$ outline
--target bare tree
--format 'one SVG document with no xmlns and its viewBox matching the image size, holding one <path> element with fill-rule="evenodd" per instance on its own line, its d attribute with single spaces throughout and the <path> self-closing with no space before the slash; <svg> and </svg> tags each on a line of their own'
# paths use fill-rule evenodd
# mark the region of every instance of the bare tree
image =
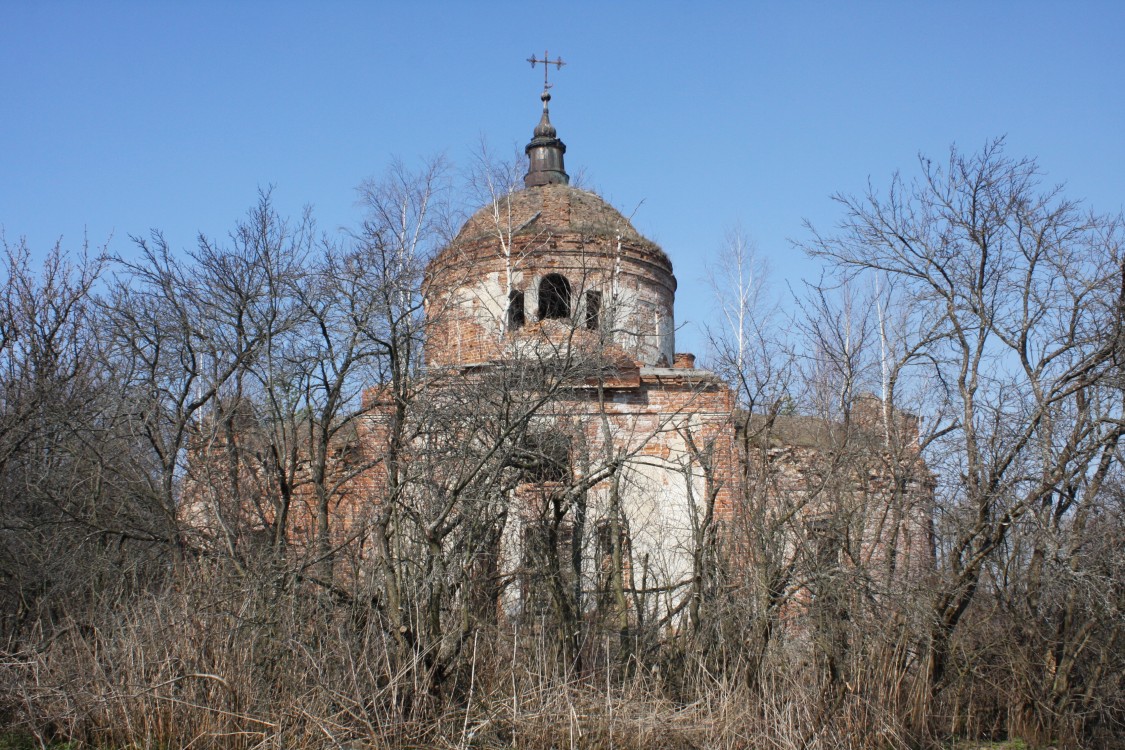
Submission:
<svg viewBox="0 0 1125 750">
<path fill-rule="evenodd" d="M 1072 519 L 1097 501 L 1116 458 L 1123 425 L 1117 375 L 1122 316 L 1122 235 L 1120 219 L 1089 214 L 1061 196 L 1060 188 L 1043 189 L 1035 161 L 1006 157 L 1002 141 L 992 141 L 976 155 L 952 150 L 944 166 L 921 158 L 921 177 L 910 183 L 896 177 L 886 195 L 837 196 L 846 216 L 836 234 L 815 233 L 805 249 L 831 262 L 845 279 L 872 272 L 893 283 L 895 297 L 907 310 L 900 319 L 886 383 L 890 400 L 926 409 L 921 445 L 938 481 L 936 513 L 940 575 L 933 584 L 927 645 L 929 683 L 937 690 L 949 683 L 952 642 L 963 619 L 985 582 L 983 576 L 1018 524 L 1042 512 Z"/>
<path fill-rule="evenodd" d="M 200 237 L 199 250 L 190 258 L 192 275 L 199 285 L 198 311 L 204 318 L 207 334 L 216 352 L 244 352 L 192 425 L 191 452 L 184 472 L 188 486 L 181 501 L 196 528 L 207 527 L 236 564 L 259 540 L 275 552 L 284 548 L 292 532 L 290 517 L 299 478 L 301 405 L 297 395 L 295 366 L 307 349 L 301 339 L 304 311 L 293 291 L 304 283 L 316 229 L 308 211 L 293 225 L 276 214 L 269 191 L 262 191 L 257 203 L 235 227 L 224 244 Z"/>
</svg>

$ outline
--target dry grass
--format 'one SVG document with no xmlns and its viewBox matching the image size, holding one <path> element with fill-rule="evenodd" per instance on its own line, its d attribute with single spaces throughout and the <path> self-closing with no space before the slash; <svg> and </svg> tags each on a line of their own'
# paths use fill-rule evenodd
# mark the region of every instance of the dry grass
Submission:
<svg viewBox="0 0 1125 750">
<path fill-rule="evenodd" d="M 720 674 L 688 647 L 642 663 L 634 656 L 617 665 L 606 657 L 580 673 L 561 667 L 545 637 L 502 629 L 482 630 L 464 650 L 463 667 L 435 687 L 423 652 L 405 660 L 395 655 L 395 642 L 369 611 L 361 618 L 353 607 L 329 605 L 301 587 L 195 573 L 158 594 L 135 598 L 128 606 L 95 608 L 96 616 L 66 618 L 55 630 L 37 632 L 0 658 L 0 720 L 38 747 L 65 741 L 68 748 L 190 748 L 200 750 L 459 748 L 709 750 L 804 750 L 950 747 L 913 728 L 901 685 L 910 681 L 874 658 L 854 667 L 855 681 L 827 695 L 798 639 L 770 653 L 763 681 L 753 690 L 744 681 L 744 665 L 732 663 Z M 590 638 L 588 653 L 612 653 L 616 637 Z"/>
</svg>

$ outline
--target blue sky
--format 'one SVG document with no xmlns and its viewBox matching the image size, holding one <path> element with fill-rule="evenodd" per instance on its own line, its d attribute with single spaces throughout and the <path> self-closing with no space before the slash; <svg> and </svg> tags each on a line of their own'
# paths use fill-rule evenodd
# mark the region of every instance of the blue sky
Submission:
<svg viewBox="0 0 1125 750">
<path fill-rule="evenodd" d="M 175 247 L 191 247 L 198 232 L 221 237 L 270 184 L 281 211 L 292 214 L 311 204 L 323 230 L 352 225 L 360 216 L 354 187 L 398 157 L 409 164 L 442 152 L 457 166 L 467 166 L 481 139 L 504 155 L 525 144 L 537 119 L 542 75 L 523 60 L 546 49 L 569 62 L 553 79 L 552 119 L 568 146 L 567 164 L 670 254 L 679 280 L 680 349 L 702 348 L 695 326 L 714 316 L 704 268 L 734 224 L 755 240 L 778 292 L 818 274 L 818 267 L 791 247 L 805 236 L 802 219 L 830 228 L 840 215 L 829 195 L 885 185 L 896 168 L 911 174 L 919 152 L 943 158 L 951 144 L 974 151 L 990 137 L 1006 135 L 1010 156 L 1036 156 L 1050 179 L 1102 212 L 1119 212 L 1125 204 L 1125 2 L 998 2 L 546 3 L 22 2 L 0 1 L 0 222 L 9 243 L 22 236 L 40 253 L 61 237 L 64 247 L 109 244 L 110 251 L 129 252 L 128 236 L 160 227 Z"/>
</svg>

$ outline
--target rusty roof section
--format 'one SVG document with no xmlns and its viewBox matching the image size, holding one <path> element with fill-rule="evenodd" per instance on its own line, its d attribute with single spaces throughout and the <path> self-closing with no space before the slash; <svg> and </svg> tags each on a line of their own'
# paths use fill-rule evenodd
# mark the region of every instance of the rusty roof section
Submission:
<svg viewBox="0 0 1125 750">
<path fill-rule="evenodd" d="M 642 236 L 625 217 L 611 205 L 595 193 L 567 185 L 557 184 L 512 192 L 477 211 L 461 228 L 450 247 L 503 235 L 515 237 L 578 234 L 615 241 L 618 239 L 651 255 L 653 261 L 672 271 L 671 261 L 659 246 Z"/>
</svg>

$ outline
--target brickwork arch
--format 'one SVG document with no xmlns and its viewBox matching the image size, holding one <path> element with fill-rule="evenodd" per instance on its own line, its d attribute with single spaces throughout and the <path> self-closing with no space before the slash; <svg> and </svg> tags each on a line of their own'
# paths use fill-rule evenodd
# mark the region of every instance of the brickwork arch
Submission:
<svg viewBox="0 0 1125 750">
<path fill-rule="evenodd" d="M 539 284 L 538 307 L 538 316 L 540 320 L 568 318 L 571 314 L 572 296 L 572 288 L 568 279 L 561 274 L 552 273 L 543 277 Z"/>
</svg>

